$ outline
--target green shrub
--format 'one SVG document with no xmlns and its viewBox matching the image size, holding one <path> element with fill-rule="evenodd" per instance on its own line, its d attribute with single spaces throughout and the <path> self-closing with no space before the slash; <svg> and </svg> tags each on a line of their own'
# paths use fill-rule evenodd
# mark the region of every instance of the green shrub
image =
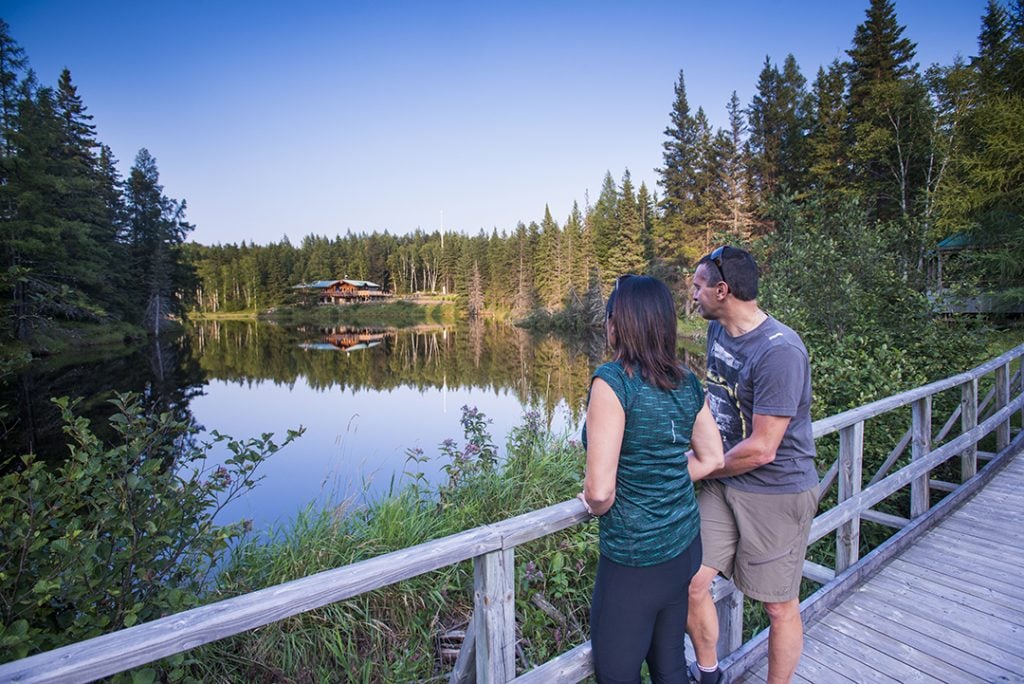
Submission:
<svg viewBox="0 0 1024 684">
<path fill-rule="evenodd" d="M 58 399 L 70 451 L 64 462 L 54 467 L 28 454 L 3 465 L 7 472 L 0 480 L 4 494 L 0 510 L 3 526 L 0 540 L 0 652 L 5 660 L 17 659 L 196 606 L 209 583 L 211 573 L 230 543 L 248 530 L 246 521 L 224 526 L 213 523 L 218 510 L 256 484 L 259 465 L 300 433 L 293 432 L 278 446 L 269 434 L 241 442 L 213 432 L 213 442 L 225 442 L 232 455 L 221 465 L 210 465 L 207 458 L 211 444 L 196 444 L 197 427 L 168 413 L 148 414 L 137 395 L 121 395 L 113 400 L 117 412 L 109 419 L 116 437 L 104 445 L 67 399 Z"/>
</svg>

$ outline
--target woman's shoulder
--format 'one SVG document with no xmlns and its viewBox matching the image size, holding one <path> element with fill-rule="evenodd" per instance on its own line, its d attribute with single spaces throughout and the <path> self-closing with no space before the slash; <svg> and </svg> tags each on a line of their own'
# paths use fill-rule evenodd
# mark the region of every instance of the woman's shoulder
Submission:
<svg viewBox="0 0 1024 684">
<path fill-rule="evenodd" d="M 609 361 L 600 365 L 595 369 L 593 374 L 595 377 L 612 376 L 618 377 L 625 376 L 626 372 L 623 364 L 619 361 Z"/>
</svg>

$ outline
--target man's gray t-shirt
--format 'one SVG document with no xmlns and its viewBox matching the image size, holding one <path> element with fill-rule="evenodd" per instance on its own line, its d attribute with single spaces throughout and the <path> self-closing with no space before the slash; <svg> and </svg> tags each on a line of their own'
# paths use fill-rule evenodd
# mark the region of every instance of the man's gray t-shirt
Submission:
<svg viewBox="0 0 1024 684">
<path fill-rule="evenodd" d="M 790 417 L 790 422 L 773 461 L 746 473 L 720 479 L 725 485 L 749 492 L 774 493 L 792 493 L 805 491 L 817 485 L 818 479 L 814 463 L 815 451 L 810 415 L 811 395 L 810 365 L 806 349 L 796 332 L 769 316 L 764 322 L 752 331 L 736 337 L 730 337 L 721 324 L 714 320 L 709 323 L 707 345 L 707 391 L 710 407 L 721 432 L 726 451 L 751 434 L 753 414 Z"/>
</svg>

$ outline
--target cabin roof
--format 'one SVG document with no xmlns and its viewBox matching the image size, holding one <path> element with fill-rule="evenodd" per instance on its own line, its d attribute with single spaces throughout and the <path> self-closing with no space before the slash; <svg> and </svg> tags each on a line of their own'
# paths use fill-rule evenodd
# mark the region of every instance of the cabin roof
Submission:
<svg viewBox="0 0 1024 684">
<path fill-rule="evenodd" d="M 972 246 L 975 246 L 976 242 L 971 236 L 963 232 L 959 232 L 948 237 L 940 241 L 937 245 L 938 250 L 950 250 L 961 249 Z"/>
<path fill-rule="evenodd" d="M 337 279 L 333 280 L 319 280 L 308 283 L 301 283 L 293 287 L 293 289 L 325 289 L 339 283 L 345 283 L 358 288 L 379 288 L 381 285 L 365 280 L 343 279 Z"/>
</svg>

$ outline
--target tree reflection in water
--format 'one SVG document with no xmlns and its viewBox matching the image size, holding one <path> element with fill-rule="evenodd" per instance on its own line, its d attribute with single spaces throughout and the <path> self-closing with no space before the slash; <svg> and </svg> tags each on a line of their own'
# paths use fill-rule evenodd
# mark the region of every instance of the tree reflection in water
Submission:
<svg viewBox="0 0 1024 684">
<path fill-rule="evenodd" d="M 517 327 L 478 320 L 453 326 L 397 329 L 294 327 L 263 321 L 219 321 L 191 324 L 180 338 L 163 341 L 159 350 L 145 347 L 111 358 L 22 375 L 4 387 L 4 402 L 21 407 L 4 454 L 48 445 L 57 459 L 63 456 L 60 428 L 47 399 L 60 394 L 83 397 L 86 415 L 95 422 L 110 414 L 102 400 L 113 391 L 135 390 L 145 393 L 155 409 L 191 413 L 200 425 L 240 438 L 306 426 L 306 434 L 263 466 L 264 481 L 219 522 L 250 516 L 260 530 L 290 520 L 305 504 L 336 505 L 384 495 L 401 483 L 411 467 L 433 482 L 442 475 L 438 446 L 446 438 L 462 439 L 459 417 L 462 404 L 474 405 L 490 419 L 494 442 L 503 448 L 508 432 L 528 409 L 539 412 L 548 428 L 556 432 L 575 431 L 581 424 L 591 373 L 607 354 L 602 333 L 579 337 L 535 336 Z M 433 459 L 423 464 L 407 463 L 408 451 L 417 448 Z"/>
</svg>

